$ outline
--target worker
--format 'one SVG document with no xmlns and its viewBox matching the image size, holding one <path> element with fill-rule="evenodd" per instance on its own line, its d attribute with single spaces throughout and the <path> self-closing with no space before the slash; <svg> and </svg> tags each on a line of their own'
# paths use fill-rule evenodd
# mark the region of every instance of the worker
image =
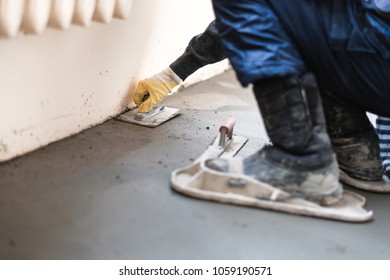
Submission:
<svg viewBox="0 0 390 280">
<path fill-rule="evenodd" d="M 383 172 L 379 156 L 377 136 L 365 114 L 367 110 L 378 114 L 390 115 L 383 102 L 387 100 L 383 93 L 388 86 L 383 68 L 388 67 L 381 45 L 373 46 L 361 39 L 363 28 L 368 29 L 375 35 L 386 20 L 386 6 L 369 5 L 364 1 L 360 3 L 349 3 L 306 1 L 301 3 L 277 1 L 236 1 L 230 2 L 221 0 L 214 3 L 221 33 L 226 52 L 243 86 L 253 83 L 253 89 L 264 119 L 267 131 L 274 145 L 263 149 L 242 162 L 243 173 L 258 180 L 289 191 L 298 196 L 321 200 L 329 196 L 340 196 L 341 189 L 338 180 L 338 165 L 350 176 L 367 181 L 381 180 Z M 144 85 L 155 78 L 140 81 L 134 100 L 145 113 L 162 99 L 172 88 L 201 66 L 224 59 L 220 54 L 210 61 L 206 51 L 202 56 L 195 56 L 191 45 L 204 35 L 193 38 L 184 54 L 159 75 L 163 84 L 169 84 L 164 88 L 158 88 L 159 94 L 148 106 L 142 107 L 142 98 L 136 98 L 151 89 Z M 214 160 L 207 163 L 209 167 L 223 171 L 237 168 L 228 161 Z M 214 26 L 211 38 L 218 42 L 214 50 L 222 54 L 222 47 L 213 22 L 208 29 Z M 310 183 L 311 178 L 320 176 L 326 184 L 320 187 Z M 370 89 L 373 69 L 381 69 L 374 79 L 379 85 Z M 375 99 L 370 102 L 365 101 L 366 93 L 374 92 Z M 321 93 L 328 125 L 326 130 L 320 94 Z M 198 61 L 180 67 L 189 57 Z M 338 164 L 335 160 L 333 150 L 337 153 Z M 360 26 L 362 17 L 366 25 Z M 248 18 L 257 20 L 248 22 Z"/>
</svg>

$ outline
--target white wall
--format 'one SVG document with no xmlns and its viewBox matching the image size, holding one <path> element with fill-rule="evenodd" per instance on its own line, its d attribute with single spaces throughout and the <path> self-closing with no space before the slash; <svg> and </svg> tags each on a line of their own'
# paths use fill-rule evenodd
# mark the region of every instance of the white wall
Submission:
<svg viewBox="0 0 390 280">
<path fill-rule="evenodd" d="M 188 42 L 194 35 L 202 32 L 213 18 L 211 0 L 134 0 L 129 17 L 125 20 L 114 19 L 108 24 L 93 22 L 87 27 L 73 25 L 66 31 L 47 27 L 40 35 L 20 34 L 13 38 L 0 37 L 0 161 L 5 161 L 81 131 L 104 121 L 122 112 L 131 99 L 131 95 L 138 80 L 156 72 L 165 67 L 183 52 Z"/>
</svg>

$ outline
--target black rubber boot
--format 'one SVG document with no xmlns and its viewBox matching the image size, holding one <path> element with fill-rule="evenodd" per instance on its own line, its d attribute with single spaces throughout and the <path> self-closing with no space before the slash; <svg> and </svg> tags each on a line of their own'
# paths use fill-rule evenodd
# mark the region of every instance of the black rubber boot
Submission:
<svg viewBox="0 0 390 280">
<path fill-rule="evenodd" d="M 339 167 L 348 175 L 354 178 L 366 181 L 377 181 L 382 179 L 383 174 L 383 170 L 379 152 L 379 140 L 374 127 L 370 122 L 364 110 L 352 104 L 349 104 L 327 91 L 322 91 L 322 97 L 327 124 L 327 128 L 333 148 L 337 156 Z"/>
<path fill-rule="evenodd" d="M 259 181 L 288 192 L 291 196 L 303 198 L 325 204 L 332 203 L 341 196 L 342 188 L 338 181 L 339 177 L 338 166 L 328 136 L 320 97 L 313 74 L 307 74 L 299 78 L 293 77 L 275 78 L 254 83 L 254 92 L 269 136 L 273 144 L 262 149 L 257 153 L 243 160 L 241 165 L 242 173 Z M 217 159 L 206 161 L 206 166 L 215 170 L 226 172 L 232 172 L 237 169 L 233 165 L 235 161 Z"/>
</svg>

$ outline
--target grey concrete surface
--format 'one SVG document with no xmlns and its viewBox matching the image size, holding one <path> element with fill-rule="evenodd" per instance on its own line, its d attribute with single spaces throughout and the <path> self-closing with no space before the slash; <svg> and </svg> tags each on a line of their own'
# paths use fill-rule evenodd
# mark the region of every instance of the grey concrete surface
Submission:
<svg viewBox="0 0 390 280">
<path fill-rule="evenodd" d="M 235 132 L 250 139 L 239 155 L 251 154 L 267 141 L 259 114 L 253 100 L 250 89 L 241 89 L 231 71 L 207 81 L 196 85 L 168 98 L 167 103 L 177 102 L 185 109 L 180 116 L 154 129 L 111 120 L 84 132 L 19 158 L 0 165 L 0 259 L 390 259 L 389 237 L 390 227 L 390 196 L 359 192 L 367 197 L 369 209 L 374 210 L 375 220 L 365 224 L 352 224 L 292 215 L 264 210 L 222 204 L 189 198 L 172 191 L 169 184 L 171 172 L 175 169 L 189 164 L 201 154 L 217 133 L 218 124 L 231 115 L 238 119 Z M 192 106 L 190 100 L 195 97 L 207 101 L 205 105 Z"/>
</svg>

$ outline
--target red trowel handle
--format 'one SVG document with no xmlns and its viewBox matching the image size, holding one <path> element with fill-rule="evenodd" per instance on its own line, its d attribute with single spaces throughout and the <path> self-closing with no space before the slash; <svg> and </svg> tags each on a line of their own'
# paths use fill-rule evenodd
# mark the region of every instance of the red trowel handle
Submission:
<svg viewBox="0 0 390 280">
<path fill-rule="evenodd" d="M 233 132 L 233 129 L 236 123 L 236 119 L 232 117 L 230 117 L 220 126 L 219 131 L 222 132 L 223 132 L 230 136 Z"/>
<path fill-rule="evenodd" d="M 231 140 L 233 136 L 233 130 L 234 126 L 236 123 L 236 119 L 232 118 L 234 117 L 229 117 L 220 127 L 219 130 L 220 134 L 219 145 L 220 147 L 224 147 L 226 143 L 226 138 L 230 139 Z"/>
</svg>

